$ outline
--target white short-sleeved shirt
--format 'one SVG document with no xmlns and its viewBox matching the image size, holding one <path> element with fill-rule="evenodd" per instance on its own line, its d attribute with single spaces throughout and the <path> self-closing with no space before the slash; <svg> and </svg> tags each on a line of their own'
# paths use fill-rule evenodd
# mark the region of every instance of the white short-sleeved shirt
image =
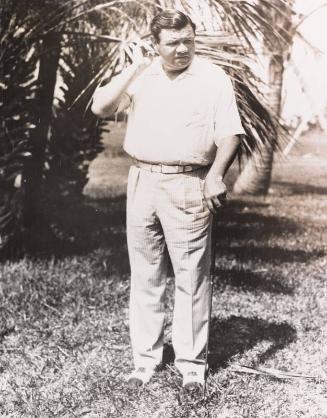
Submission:
<svg viewBox="0 0 327 418">
<path fill-rule="evenodd" d="M 127 92 L 130 97 L 131 101 L 124 147 L 125 151 L 133 157 L 142 161 L 166 164 L 197 164 L 206 165 L 212 163 L 216 154 L 216 149 L 221 139 L 230 136 L 244 133 L 236 103 L 233 87 L 230 79 L 222 69 L 203 59 L 195 57 L 190 66 L 174 80 L 170 80 L 163 70 L 160 58 L 156 58 L 153 62 L 131 85 Z"/>
</svg>

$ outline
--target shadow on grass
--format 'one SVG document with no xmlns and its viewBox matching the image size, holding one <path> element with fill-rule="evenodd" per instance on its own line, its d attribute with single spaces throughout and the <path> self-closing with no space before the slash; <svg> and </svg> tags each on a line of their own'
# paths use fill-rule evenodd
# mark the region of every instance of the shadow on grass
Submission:
<svg viewBox="0 0 327 418">
<path fill-rule="evenodd" d="M 262 208 L 268 207 L 268 204 L 247 201 L 233 200 L 226 207 L 222 208 L 217 219 L 216 228 L 216 237 L 217 259 L 221 256 L 228 256 L 228 258 L 233 259 L 240 263 L 250 261 L 248 260 L 256 261 L 277 263 L 300 262 L 305 262 L 314 257 L 320 257 L 325 254 L 321 251 L 313 251 L 298 249 L 289 249 L 272 244 L 267 245 L 267 241 L 281 237 L 285 238 L 292 237 L 302 230 L 302 226 L 290 219 L 276 215 L 266 215 L 259 212 Z"/>
<path fill-rule="evenodd" d="M 285 194 L 285 190 L 288 195 L 299 195 L 316 194 L 326 196 L 327 194 L 327 187 L 316 186 L 311 184 L 297 183 L 293 182 L 279 181 L 274 181 L 274 186 L 276 186 L 282 188 L 282 189 Z"/>
<path fill-rule="evenodd" d="M 227 285 L 245 290 L 252 291 L 259 290 L 263 292 L 290 295 L 294 293 L 294 287 L 283 281 L 283 279 L 272 272 L 267 272 L 267 269 L 263 269 L 258 271 L 249 270 L 232 268 L 231 269 L 215 268 L 215 280 L 214 287 L 220 289 Z"/>
<path fill-rule="evenodd" d="M 232 316 L 230 318 L 222 320 L 217 318 L 213 318 L 211 325 L 208 362 L 211 369 L 216 370 L 221 367 L 226 367 L 233 357 L 253 348 L 261 342 L 269 342 L 268 347 L 262 351 L 259 347 L 255 361 L 259 364 L 263 362 L 296 339 L 296 332 L 294 328 L 286 323 L 273 323 L 257 318 L 248 318 Z"/>
<path fill-rule="evenodd" d="M 56 202 L 46 203 L 43 209 L 43 221 L 40 228 L 31 235 L 28 248 L 30 253 L 40 257 L 45 257 L 50 256 L 61 257 L 84 254 L 99 248 L 110 248 L 117 257 L 116 263 L 120 264 L 119 252 L 123 251 L 125 261 L 126 259 L 125 209 L 125 196 L 121 196 L 109 199 L 96 201 L 81 196 Z"/>
<path fill-rule="evenodd" d="M 250 289 L 260 288 L 264 291 L 289 294 L 293 291 L 290 287 L 281 283 L 280 278 L 274 276 L 266 269 L 262 272 L 247 269 L 246 262 L 253 261 L 259 265 L 259 262 L 277 264 L 295 262 L 305 262 L 311 258 L 323 256 L 321 252 L 299 249 L 290 249 L 269 243 L 280 237 L 292 236 L 301 231 L 301 226 L 292 220 L 275 215 L 261 213 L 269 206 L 258 199 L 249 201 L 233 200 L 224 208 L 220 212 L 217 223 L 218 228 L 216 248 L 217 252 L 217 273 L 220 283 L 228 283 L 234 286 L 244 286 Z M 109 261 L 119 275 L 128 273 L 125 219 L 125 195 L 96 201 L 80 196 L 49 204 L 44 209 L 44 223 L 51 226 L 31 234 L 29 249 L 29 253 L 39 257 L 62 257 L 85 254 L 96 249 L 104 249 L 107 253 L 107 257 L 104 261 Z M 221 264 L 219 260 L 225 260 Z"/>
<path fill-rule="evenodd" d="M 262 342 L 268 343 L 266 348 L 263 350 L 259 347 L 255 359 L 256 365 L 262 363 L 296 339 L 296 329 L 286 323 L 273 323 L 257 318 L 248 318 L 232 316 L 226 319 L 213 318 L 211 321 L 209 346 L 208 363 L 211 370 L 215 371 L 220 368 L 225 368 L 234 357 L 242 354 L 248 350 L 252 349 Z M 163 364 L 172 364 L 175 357 L 173 347 L 169 342 L 164 345 L 163 360 Z"/>
</svg>

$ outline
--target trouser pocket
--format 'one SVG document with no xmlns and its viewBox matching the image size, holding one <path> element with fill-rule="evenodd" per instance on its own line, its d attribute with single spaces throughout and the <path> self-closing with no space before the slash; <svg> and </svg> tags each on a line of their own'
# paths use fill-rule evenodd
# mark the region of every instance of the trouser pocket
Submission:
<svg viewBox="0 0 327 418">
<path fill-rule="evenodd" d="M 186 175 L 184 175 L 184 209 L 186 214 L 192 214 L 196 217 L 208 216 L 209 212 L 210 212 L 205 202 L 204 195 L 204 187 L 205 177 L 207 173 L 208 169 L 206 168 L 204 169 L 197 170 Z"/>
<path fill-rule="evenodd" d="M 140 174 L 140 170 L 138 167 L 132 166 L 131 166 L 129 171 L 127 185 L 127 207 L 128 207 L 133 203 L 135 196 Z"/>
</svg>

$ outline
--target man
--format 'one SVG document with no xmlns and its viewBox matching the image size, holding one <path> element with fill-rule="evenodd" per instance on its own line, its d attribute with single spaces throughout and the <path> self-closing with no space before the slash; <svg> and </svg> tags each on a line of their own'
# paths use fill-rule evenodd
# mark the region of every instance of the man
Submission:
<svg viewBox="0 0 327 418">
<path fill-rule="evenodd" d="M 230 80 L 223 70 L 205 60 L 195 57 L 195 26 L 189 17 L 177 10 L 169 9 L 161 12 L 152 20 L 151 29 L 155 48 L 159 56 L 153 59 L 144 57 L 139 47 L 134 46 L 134 63 L 108 84 L 98 89 L 94 95 L 92 111 L 99 116 L 107 116 L 130 106 L 124 149 L 135 159 L 129 173 L 127 196 L 127 235 L 131 272 L 130 315 L 130 330 L 135 368 L 129 378 L 130 384 L 141 385 L 148 382 L 162 360 L 163 342 L 164 306 L 168 253 L 172 262 L 175 278 L 175 301 L 172 330 L 172 341 L 175 353 L 175 364 L 183 377 L 183 386 L 188 389 L 201 388 L 205 377 L 204 353 L 208 326 L 210 261 L 212 215 L 221 205 L 227 193 L 223 178 L 234 157 L 240 141 L 238 135 L 244 133 L 237 109 L 232 85 Z"/>
</svg>

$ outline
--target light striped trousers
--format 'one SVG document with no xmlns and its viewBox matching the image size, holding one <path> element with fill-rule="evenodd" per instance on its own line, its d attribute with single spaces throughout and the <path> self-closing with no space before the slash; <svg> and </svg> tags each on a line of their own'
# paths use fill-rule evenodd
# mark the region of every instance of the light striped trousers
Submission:
<svg viewBox="0 0 327 418">
<path fill-rule="evenodd" d="M 190 172 L 175 174 L 167 174 L 150 172 L 132 165 L 129 174 L 127 192 L 127 238 L 131 270 L 130 313 L 130 333 L 135 367 L 155 368 L 162 361 L 164 320 L 165 316 L 164 303 L 167 270 L 168 252 L 171 259 L 175 277 L 175 299 L 172 329 L 172 341 L 175 354 L 175 365 L 182 374 L 192 371 L 202 374 L 204 370 L 203 352 L 205 348 L 208 323 L 212 215 L 206 206 L 203 196 L 204 179 L 209 168 L 205 168 Z"/>
</svg>

